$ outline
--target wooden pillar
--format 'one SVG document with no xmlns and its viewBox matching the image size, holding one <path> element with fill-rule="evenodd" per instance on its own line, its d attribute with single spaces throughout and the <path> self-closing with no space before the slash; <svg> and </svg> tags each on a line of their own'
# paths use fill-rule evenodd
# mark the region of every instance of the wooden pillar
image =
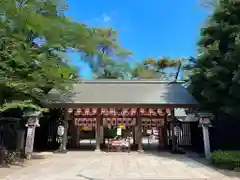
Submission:
<svg viewBox="0 0 240 180">
<path fill-rule="evenodd" d="M 137 136 L 138 148 L 138 152 L 143 152 L 142 139 L 142 121 L 140 113 L 140 109 L 138 107 L 137 112 L 137 120 L 136 118 L 137 122 Z"/>
<path fill-rule="evenodd" d="M 96 143 L 96 147 L 95 151 L 100 151 L 100 146 L 101 140 L 100 138 L 101 134 L 100 130 L 101 126 L 101 119 L 102 121 L 101 112 L 101 108 L 98 108 L 97 110 L 96 125 L 95 131 Z"/>
<path fill-rule="evenodd" d="M 171 125 L 172 137 L 172 151 L 174 154 L 177 150 L 177 137 L 176 137 L 174 132 L 174 128 L 176 124 L 176 120 L 174 112 L 174 108 L 172 109 L 171 110 L 171 116 L 172 120 L 171 118 L 171 123 L 172 127 Z"/>
<path fill-rule="evenodd" d="M 134 126 L 132 129 L 133 142 L 133 146 L 137 145 L 136 144 L 136 135 L 135 131 L 136 133 L 135 129 L 136 125 L 135 123 Z"/>
<path fill-rule="evenodd" d="M 70 118 L 70 113 L 69 115 L 68 109 L 64 109 L 64 122 L 63 120 L 64 124 L 64 127 L 65 131 L 64 129 L 63 139 L 62 144 L 63 142 L 63 150 L 65 151 L 68 149 L 66 148 L 68 141 L 68 122 Z"/>
<path fill-rule="evenodd" d="M 164 125 L 162 129 L 163 141 L 164 141 L 163 144 L 164 142 L 164 147 L 167 148 L 168 146 L 168 137 L 167 132 L 168 126 L 167 122 L 168 124 L 168 114 L 165 108 L 164 113 Z"/>
</svg>

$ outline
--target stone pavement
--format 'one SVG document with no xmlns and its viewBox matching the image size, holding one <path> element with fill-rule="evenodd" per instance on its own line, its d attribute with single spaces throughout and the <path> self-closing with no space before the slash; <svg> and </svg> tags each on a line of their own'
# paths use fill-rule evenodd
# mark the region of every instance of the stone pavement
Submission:
<svg viewBox="0 0 240 180">
<path fill-rule="evenodd" d="M 9 175 L 2 178 L 2 180 L 117 180 L 115 179 L 124 180 L 207 180 L 220 180 L 237 179 L 237 173 L 229 173 L 226 171 L 219 172 L 196 161 L 184 155 L 175 155 L 165 152 L 160 152 L 156 154 L 131 152 L 132 153 L 119 153 L 89 152 L 79 152 L 75 151 L 60 155 L 56 154 L 50 156 L 45 159 L 38 160 L 33 164 L 24 168 L 17 169 L 12 172 L 8 172 Z M 0 175 L 4 173 L 5 169 L 0 169 Z"/>
</svg>

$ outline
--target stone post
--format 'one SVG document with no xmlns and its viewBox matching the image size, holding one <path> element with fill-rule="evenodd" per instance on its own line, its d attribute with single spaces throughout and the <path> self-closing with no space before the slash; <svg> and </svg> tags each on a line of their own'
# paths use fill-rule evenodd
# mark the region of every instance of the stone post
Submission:
<svg viewBox="0 0 240 180">
<path fill-rule="evenodd" d="M 211 113 L 200 113 L 198 114 L 199 118 L 199 125 L 202 129 L 203 134 L 204 148 L 204 153 L 206 158 L 209 159 L 211 158 L 211 152 L 209 136 L 209 127 L 212 127 L 211 122 L 211 120 L 213 116 Z"/>
<path fill-rule="evenodd" d="M 28 112 L 23 116 L 28 117 L 28 120 L 26 125 L 27 129 L 26 143 L 25 146 L 25 155 L 27 159 L 31 159 L 32 154 L 34 145 L 35 131 L 36 127 L 37 127 L 41 126 L 39 124 L 39 118 L 41 113 L 39 112 Z"/>
<path fill-rule="evenodd" d="M 208 126 L 202 126 L 203 136 L 204 146 L 204 150 L 205 156 L 208 160 L 211 156 L 210 144 L 209 137 L 209 130 Z"/>
</svg>

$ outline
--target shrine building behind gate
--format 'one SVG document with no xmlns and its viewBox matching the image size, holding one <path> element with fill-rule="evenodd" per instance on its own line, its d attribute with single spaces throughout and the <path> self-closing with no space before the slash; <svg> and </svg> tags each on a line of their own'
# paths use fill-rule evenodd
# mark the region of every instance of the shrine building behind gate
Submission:
<svg viewBox="0 0 240 180">
<path fill-rule="evenodd" d="M 93 132 L 93 135 L 96 139 L 96 150 L 100 150 L 100 145 L 104 144 L 107 132 L 104 130 L 116 126 L 123 126 L 133 134 L 133 143 L 139 151 L 143 151 L 142 141 L 142 137 L 147 130 L 154 127 L 159 131 L 159 144 L 162 146 L 166 146 L 171 131 L 171 127 L 170 123 L 174 116 L 174 108 L 192 108 L 198 106 L 197 102 L 180 83 L 175 82 L 173 83 L 154 80 L 95 80 L 93 81 L 81 81 L 75 85 L 72 91 L 65 94 L 61 94 L 53 90 L 49 94 L 50 101 L 47 103 L 49 108 L 59 108 L 64 109 L 65 114 L 65 118 L 69 123 L 69 134 L 68 132 L 69 139 L 68 144 L 72 147 L 79 148 L 79 138 L 81 135 L 81 131 L 87 130 Z"/>
</svg>

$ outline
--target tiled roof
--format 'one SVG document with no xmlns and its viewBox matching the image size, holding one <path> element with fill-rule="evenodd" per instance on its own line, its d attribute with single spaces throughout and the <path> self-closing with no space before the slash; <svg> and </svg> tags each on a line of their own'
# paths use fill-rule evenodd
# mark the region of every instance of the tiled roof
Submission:
<svg viewBox="0 0 240 180">
<path fill-rule="evenodd" d="M 188 92 L 186 88 L 179 83 L 172 83 L 153 80 L 131 80 L 127 81 L 119 80 L 96 80 L 94 81 L 80 81 L 79 83 L 75 84 L 73 89 L 71 92 L 64 94 L 60 94 L 53 90 L 49 94 L 49 101 L 51 104 L 64 103 L 92 104 L 120 104 L 149 105 L 147 104 L 156 105 L 179 105 L 177 106 L 186 105 L 197 105 L 198 103 Z"/>
</svg>

